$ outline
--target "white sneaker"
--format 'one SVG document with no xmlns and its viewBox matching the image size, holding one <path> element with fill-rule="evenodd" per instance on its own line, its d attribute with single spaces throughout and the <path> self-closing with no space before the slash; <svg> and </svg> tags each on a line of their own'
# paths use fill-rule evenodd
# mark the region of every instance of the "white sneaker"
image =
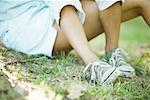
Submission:
<svg viewBox="0 0 150 100">
<path fill-rule="evenodd" d="M 110 58 L 108 63 L 112 65 L 114 67 L 118 68 L 121 73 L 120 72 L 120 76 L 125 77 L 131 77 L 135 76 L 135 69 L 129 64 L 125 61 L 125 58 L 129 57 L 128 56 L 126 52 L 122 49 L 120 48 L 118 48 L 113 51 L 115 52 L 112 52 L 112 54 Z"/>
<path fill-rule="evenodd" d="M 96 81 L 100 83 L 102 85 L 110 84 L 111 83 L 115 81 L 116 79 L 120 74 L 120 72 L 117 68 L 113 67 L 107 63 L 105 62 L 100 61 L 97 61 L 93 62 L 87 65 L 85 69 L 84 68 L 84 73 L 90 66 L 91 70 L 90 69 L 91 73 L 91 77 L 90 82 L 95 84 L 96 82 Z"/>
</svg>

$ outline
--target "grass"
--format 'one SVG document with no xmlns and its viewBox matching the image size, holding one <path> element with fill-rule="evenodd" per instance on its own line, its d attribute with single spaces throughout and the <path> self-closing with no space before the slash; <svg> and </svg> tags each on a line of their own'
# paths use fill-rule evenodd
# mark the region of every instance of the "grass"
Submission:
<svg viewBox="0 0 150 100">
<path fill-rule="evenodd" d="M 150 47 L 149 43 L 150 35 L 150 28 L 147 26 L 145 26 L 145 22 L 139 18 L 130 22 L 124 23 L 121 33 L 121 47 L 125 49 L 130 54 L 131 58 L 130 63 L 136 70 L 137 76 L 131 79 L 119 78 L 114 84 L 106 86 L 102 86 L 98 85 L 94 86 L 88 83 L 89 78 L 89 74 L 83 74 L 82 72 L 84 68 L 84 64 L 80 58 L 76 55 L 71 53 L 67 54 L 61 53 L 56 55 L 55 59 L 49 59 L 48 57 L 40 55 L 36 56 L 30 56 L 10 50 L 3 48 L 0 49 L 0 58 L 6 62 L 11 62 L 5 67 L 10 73 L 18 78 L 18 82 L 24 82 L 25 84 L 29 83 L 42 88 L 44 92 L 49 99 L 49 100 L 53 97 L 58 100 L 63 99 L 73 99 L 75 98 L 79 100 L 111 100 L 109 99 L 118 100 L 146 100 L 150 99 L 150 61 Z M 102 35 L 95 40 L 91 42 L 92 48 L 97 49 L 98 52 L 103 50 L 104 42 L 103 43 L 104 38 Z M 2 89 L 4 87 L 3 78 L 0 82 L 0 100 L 4 100 L 10 99 L 10 97 L 14 99 L 16 95 L 7 93 Z M 101 48 L 97 48 L 98 43 L 103 44 Z M 12 88 L 8 88 L 7 91 L 12 90 Z M 0 72 L 2 77 L 3 72 Z M 50 91 L 51 90 L 55 93 L 51 93 Z M 99 53 L 103 55 L 103 52 Z M 3 94 L 3 99 L 2 99 L 2 92 Z"/>
</svg>

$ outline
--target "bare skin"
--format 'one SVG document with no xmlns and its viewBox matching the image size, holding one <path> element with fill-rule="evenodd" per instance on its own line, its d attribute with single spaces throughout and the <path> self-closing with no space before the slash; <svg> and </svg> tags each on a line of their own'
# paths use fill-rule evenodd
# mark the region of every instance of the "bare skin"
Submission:
<svg viewBox="0 0 150 100">
<path fill-rule="evenodd" d="M 102 11 L 98 11 L 100 12 L 99 17 L 100 15 L 100 19 L 102 23 L 105 34 L 106 40 L 105 51 L 106 53 L 113 49 L 118 48 L 120 28 L 121 24 L 121 2 L 116 2 L 112 7 Z"/>
<path fill-rule="evenodd" d="M 116 2 L 111 8 L 101 11 L 100 12 L 100 19 L 102 23 L 106 38 L 105 53 L 109 52 L 113 49 L 118 48 L 119 42 L 120 27 L 121 21 L 121 2 Z M 134 6 L 140 9 L 137 10 L 141 10 L 141 12 L 143 16 L 143 17 L 149 25 L 149 23 L 150 15 L 148 14 L 150 14 L 148 9 L 150 9 L 149 7 L 147 10 L 146 5 L 148 8 L 150 4 L 148 2 L 150 2 L 150 1 L 146 0 L 149 1 L 146 3 L 145 3 L 141 0 L 139 0 L 135 5 L 135 1 L 131 0 L 133 1 L 125 3 L 123 7 L 124 7 L 123 9 L 124 11 L 128 9 L 128 11 L 130 10 L 129 7 L 133 8 L 132 7 Z"/>
<path fill-rule="evenodd" d="M 94 54 L 90 48 L 89 43 L 88 45 L 88 40 L 87 40 L 85 32 L 83 26 L 80 21 L 76 13 L 76 11 L 74 7 L 70 6 L 65 6 L 67 7 L 64 7 L 61 13 L 61 17 L 60 24 L 61 28 L 65 35 L 67 39 L 71 45 L 80 56 L 81 58 L 85 58 L 83 59 L 86 64 L 87 64 L 92 61 L 97 60 L 98 60 L 98 57 Z M 80 50 L 82 49 L 84 48 L 84 50 Z"/>
<path fill-rule="evenodd" d="M 99 10 L 95 2 L 93 1 L 84 0 L 80 2 L 83 4 L 83 8 L 86 14 L 86 20 L 82 27 L 82 25 L 79 21 L 75 8 L 71 6 L 67 6 L 64 8 L 62 10 L 61 14 L 60 27 L 55 23 L 54 25 L 55 27 L 58 31 L 58 33 L 54 47 L 54 52 L 65 51 L 67 52 L 71 50 L 72 48 L 73 47 L 77 52 L 86 64 L 87 64 L 92 61 L 98 59 L 96 55 L 92 52 L 88 44 L 88 40 L 90 40 L 97 36 L 104 31 L 103 26 L 102 28 L 102 23 L 99 18 Z M 149 4 L 150 6 L 150 1 L 148 0 L 126 0 L 126 2 L 122 5 L 121 14 L 122 12 L 121 20 L 122 22 L 128 20 L 132 19 L 138 16 L 142 16 L 149 25 L 150 23 L 150 9 Z M 70 14 L 69 16 L 71 16 L 71 19 L 68 19 L 67 15 Z M 70 24 L 70 20 L 72 21 L 73 18 L 75 21 L 71 23 Z M 107 45 L 111 45 L 110 44 L 106 44 L 106 46 L 107 48 Z M 111 9 L 112 7 L 108 8 Z M 112 42 L 107 42 L 110 43 Z M 68 27 L 69 25 L 69 29 Z"/>
</svg>

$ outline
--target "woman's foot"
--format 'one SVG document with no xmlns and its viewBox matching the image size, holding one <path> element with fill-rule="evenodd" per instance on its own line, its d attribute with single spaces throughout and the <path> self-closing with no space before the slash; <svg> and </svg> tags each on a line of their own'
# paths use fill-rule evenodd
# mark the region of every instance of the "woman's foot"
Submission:
<svg viewBox="0 0 150 100">
<path fill-rule="evenodd" d="M 90 82 L 95 84 L 97 82 L 101 84 L 102 85 L 110 84 L 114 82 L 118 77 L 120 74 L 120 72 L 117 68 L 113 67 L 107 63 L 102 61 L 95 61 L 87 65 L 84 71 L 85 72 L 88 68 L 92 68 L 90 69 L 91 75 L 91 77 Z"/>
<path fill-rule="evenodd" d="M 121 72 L 119 76 L 126 77 L 131 77 L 135 76 L 135 70 L 131 65 L 126 62 L 125 58 L 127 58 L 128 57 L 126 52 L 122 49 L 120 48 L 116 48 L 118 49 L 114 49 L 107 54 L 105 58 L 105 61 L 109 63 L 111 65 L 113 66 L 111 67 L 114 67 L 118 69 L 119 69 L 120 73 Z"/>
</svg>

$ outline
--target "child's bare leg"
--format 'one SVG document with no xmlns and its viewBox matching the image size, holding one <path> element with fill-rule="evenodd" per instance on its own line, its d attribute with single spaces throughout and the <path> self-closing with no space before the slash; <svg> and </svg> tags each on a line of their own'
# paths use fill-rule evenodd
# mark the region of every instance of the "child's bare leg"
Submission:
<svg viewBox="0 0 150 100">
<path fill-rule="evenodd" d="M 67 6 L 62 9 L 61 14 L 60 24 L 62 31 L 64 34 L 66 38 L 74 49 L 75 49 L 80 56 L 86 64 L 87 64 L 93 61 L 98 60 L 98 58 L 91 50 L 89 46 L 87 38 L 82 25 L 77 15 L 76 10 L 73 6 Z"/>
<path fill-rule="evenodd" d="M 105 32 L 106 40 L 106 44 L 105 49 L 106 53 L 115 48 L 118 48 L 119 38 L 120 29 L 121 17 L 121 3 L 119 2 L 115 3 L 114 5 L 107 9 L 102 11 L 100 11 L 100 18 L 103 25 L 104 30 Z"/>
</svg>

